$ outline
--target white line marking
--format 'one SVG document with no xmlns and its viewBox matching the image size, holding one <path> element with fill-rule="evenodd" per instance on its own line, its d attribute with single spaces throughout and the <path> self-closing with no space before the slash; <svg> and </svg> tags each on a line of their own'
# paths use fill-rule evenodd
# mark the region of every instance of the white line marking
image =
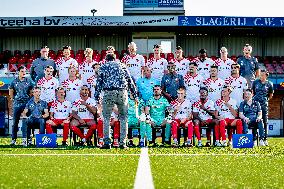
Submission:
<svg viewBox="0 0 284 189">
<path fill-rule="evenodd" d="M 141 154 L 0 154 L 0 156 L 138 156 Z"/>
<path fill-rule="evenodd" d="M 272 154 L 148 154 L 151 156 L 283 156 L 279 154 L 280 155 Z"/>
<path fill-rule="evenodd" d="M 134 189 L 154 189 L 154 185 L 151 171 L 150 162 L 148 154 L 148 148 L 142 148 L 141 150 L 141 154 L 140 156 L 137 170 L 136 175 L 134 186 Z"/>
</svg>

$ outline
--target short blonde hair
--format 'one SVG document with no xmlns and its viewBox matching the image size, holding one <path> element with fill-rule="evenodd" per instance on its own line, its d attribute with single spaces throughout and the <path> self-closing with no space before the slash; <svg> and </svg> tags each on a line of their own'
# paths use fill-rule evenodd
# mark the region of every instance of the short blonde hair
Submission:
<svg viewBox="0 0 284 189">
<path fill-rule="evenodd" d="M 131 46 L 135 49 L 137 49 L 137 44 L 136 46 L 135 42 L 130 42 L 128 46 L 129 48 Z"/>
<path fill-rule="evenodd" d="M 85 57 L 86 56 L 90 55 L 91 57 L 93 54 L 93 49 L 89 48 L 86 48 L 84 52 Z"/>
</svg>

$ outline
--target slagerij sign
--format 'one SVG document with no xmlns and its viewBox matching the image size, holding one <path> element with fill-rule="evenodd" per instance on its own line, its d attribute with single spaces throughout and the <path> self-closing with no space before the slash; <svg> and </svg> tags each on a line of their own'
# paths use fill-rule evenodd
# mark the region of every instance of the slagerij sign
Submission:
<svg viewBox="0 0 284 189">
<path fill-rule="evenodd" d="M 182 26 L 250 26 L 269 27 L 283 27 L 284 25 L 284 17 L 232 17 L 204 16 L 179 16 L 178 20 L 179 24 L 177 25 Z"/>
</svg>

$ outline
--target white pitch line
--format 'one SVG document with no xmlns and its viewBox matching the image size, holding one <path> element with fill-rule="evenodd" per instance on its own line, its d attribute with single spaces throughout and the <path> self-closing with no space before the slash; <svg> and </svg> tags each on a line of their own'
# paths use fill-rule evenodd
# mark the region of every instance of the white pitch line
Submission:
<svg viewBox="0 0 284 189">
<path fill-rule="evenodd" d="M 149 154 L 149 156 L 276 156 L 273 154 Z M 279 156 L 278 154 L 277 156 Z"/>
<path fill-rule="evenodd" d="M 148 148 L 142 148 L 141 150 L 141 154 L 139 160 L 138 166 L 135 179 L 134 188 L 135 189 L 154 189 L 154 185 L 152 176 L 150 164 L 150 160 L 148 154 Z"/>
<path fill-rule="evenodd" d="M 138 156 L 141 154 L 0 154 L 0 156 Z"/>
</svg>

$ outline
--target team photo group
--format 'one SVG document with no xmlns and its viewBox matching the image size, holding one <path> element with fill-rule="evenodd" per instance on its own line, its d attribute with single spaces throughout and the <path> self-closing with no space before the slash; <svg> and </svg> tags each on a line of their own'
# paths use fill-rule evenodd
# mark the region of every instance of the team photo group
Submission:
<svg viewBox="0 0 284 189">
<path fill-rule="evenodd" d="M 229 58 L 227 47 L 219 48 L 219 58 L 214 59 L 208 58 L 206 49 L 200 49 L 198 56 L 191 59 L 184 56 L 182 47 L 177 46 L 173 53 L 167 54 L 167 59 L 163 56 L 161 45 L 153 45 L 153 52 L 148 59 L 136 52 L 138 47 L 132 41 L 128 46 L 128 51 L 118 58 L 114 46 L 107 46 L 103 59 L 98 61 L 94 56 L 94 51 L 90 48 L 86 48 L 84 52 L 84 62 L 78 63 L 71 55 L 71 46 L 62 47 L 63 56 L 54 60 L 49 57 L 49 49 L 46 45 L 40 49 L 41 56 L 34 60 L 30 69 L 23 66 L 18 67 L 18 74 L 9 86 L 9 96 L 12 101 L 13 119 L 11 145 L 21 144 L 25 147 L 32 144 L 32 129 L 37 128 L 40 134 L 53 134 L 57 128 L 63 129 L 62 145 L 67 147 L 70 132 L 79 137 L 79 146 L 90 145 L 95 133 L 95 140 L 93 145 L 103 149 L 120 148 L 153 146 L 191 147 L 214 146 L 221 147 L 232 146 L 232 134 L 246 134 L 252 129 L 254 146 L 268 146 L 267 133 L 268 111 L 268 104 L 273 95 L 273 85 L 268 79 L 269 74 L 252 55 L 253 49 L 248 43 L 241 50 L 244 54 L 235 60 Z M 133 129 L 138 129 L 139 141 L 133 139 Z M 17 141 L 19 125 L 21 123 L 22 139 Z M 202 132 L 205 128 L 207 141 L 202 140 Z M 158 140 L 157 130 L 161 131 L 162 141 Z M 181 136 L 181 128 L 184 140 L 180 140 Z"/>
</svg>

